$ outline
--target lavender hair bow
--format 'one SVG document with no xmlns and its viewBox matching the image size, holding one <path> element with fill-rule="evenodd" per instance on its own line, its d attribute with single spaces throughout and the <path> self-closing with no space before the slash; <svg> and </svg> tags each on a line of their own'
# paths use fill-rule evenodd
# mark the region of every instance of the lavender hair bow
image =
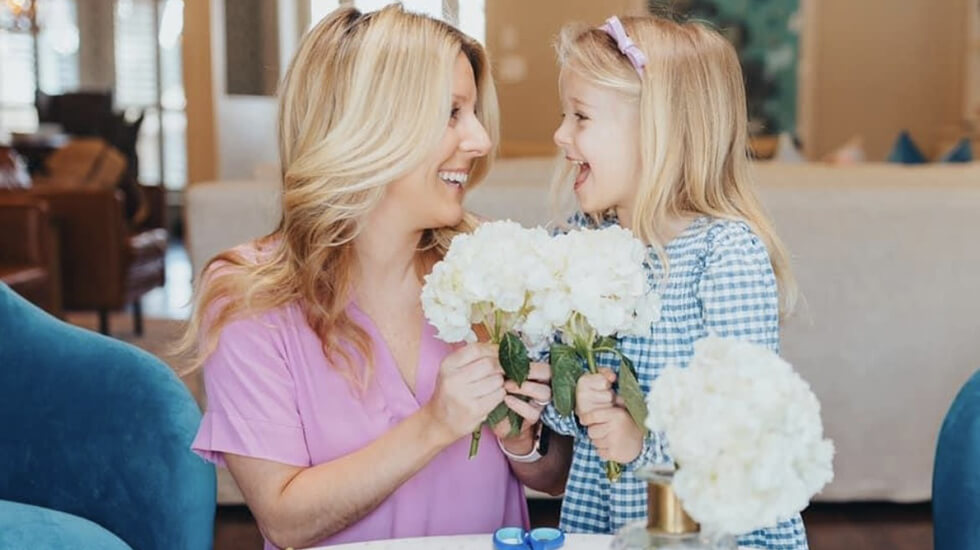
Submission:
<svg viewBox="0 0 980 550">
<path fill-rule="evenodd" d="M 599 28 L 614 38 L 621 53 L 627 57 L 638 73 L 642 78 L 643 70 L 648 60 L 645 55 L 628 36 L 620 20 L 617 16 L 612 16 Z"/>
</svg>

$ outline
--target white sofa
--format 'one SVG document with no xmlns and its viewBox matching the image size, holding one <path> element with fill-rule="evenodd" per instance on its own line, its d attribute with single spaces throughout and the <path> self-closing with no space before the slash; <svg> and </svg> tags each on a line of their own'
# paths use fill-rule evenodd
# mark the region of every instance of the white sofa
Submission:
<svg viewBox="0 0 980 550">
<path fill-rule="evenodd" d="M 980 164 L 911 167 L 883 164 L 844 166 L 758 163 L 754 169 L 759 194 L 792 253 L 805 304 L 783 330 L 783 354 L 811 384 L 822 404 L 825 432 L 836 442 L 835 479 L 817 499 L 828 501 L 863 500 L 917 501 L 930 499 L 934 446 L 941 420 L 959 387 L 980 364 Z M 187 190 L 187 221 L 190 256 L 195 269 L 220 250 L 271 231 L 278 220 L 277 184 L 270 182 L 219 182 L 195 185 Z M 500 160 L 488 180 L 468 195 L 467 206 L 490 219 L 508 217 L 529 225 L 549 221 L 548 190 L 552 159 Z"/>
</svg>

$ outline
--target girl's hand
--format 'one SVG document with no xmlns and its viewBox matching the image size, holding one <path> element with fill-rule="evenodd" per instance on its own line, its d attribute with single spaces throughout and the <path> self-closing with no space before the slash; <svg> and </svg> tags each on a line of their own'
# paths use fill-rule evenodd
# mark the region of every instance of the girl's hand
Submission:
<svg viewBox="0 0 980 550">
<path fill-rule="evenodd" d="M 600 368 L 598 374 L 585 374 L 580 377 L 576 386 L 576 406 L 575 411 L 580 420 L 585 416 L 597 410 L 614 405 L 615 395 L 611 388 L 616 379 L 616 374 L 609 368 Z"/>
<path fill-rule="evenodd" d="M 626 464 L 636 459 L 642 451 L 644 434 L 642 430 L 638 427 L 626 408 L 618 405 L 599 409 L 579 417 L 582 424 L 588 428 L 588 434 L 598 452 L 599 456 L 602 460 Z"/>
</svg>

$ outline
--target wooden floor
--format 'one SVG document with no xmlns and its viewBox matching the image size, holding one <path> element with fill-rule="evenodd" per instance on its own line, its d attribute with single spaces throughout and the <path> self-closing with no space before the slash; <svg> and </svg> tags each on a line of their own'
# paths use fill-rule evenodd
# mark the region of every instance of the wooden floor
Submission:
<svg viewBox="0 0 980 550">
<path fill-rule="evenodd" d="M 825 504 L 817 503 L 803 513 L 811 550 L 933 550 L 931 512 L 929 504 L 917 504 L 905 505 L 885 503 Z M 218 508 L 215 526 L 215 550 L 245 550 L 262 548 L 261 536 L 249 511 L 244 507 L 223 507 Z M 531 501 L 530 510 L 532 526 L 557 526 L 559 509 L 557 501 Z"/>
<path fill-rule="evenodd" d="M 815 504 L 803 514 L 809 537 L 811 550 L 834 550 L 839 549 L 874 550 L 890 548 L 896 550 L 933 550 L 931 508 L 928 504 L 850 503 L 846 504 Z"/>
</svg>

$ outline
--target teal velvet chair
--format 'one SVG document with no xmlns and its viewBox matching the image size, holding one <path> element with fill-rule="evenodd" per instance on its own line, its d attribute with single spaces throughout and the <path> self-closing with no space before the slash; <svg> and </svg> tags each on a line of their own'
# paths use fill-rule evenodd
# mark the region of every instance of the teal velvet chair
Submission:
<svg viewBox="0 0 980 550">
<path fill-rule="evenodd" d="M 216 485 L 214 468 L 188 450 L 200 420 L 200 412 L 188 390 L 163 362 L 134 346 L 61 322 L 18 296 L 8 286 L 0 284 L 0 511 L 0 549 L 205 549 L 212 548 Z"/>
<path fill-rule="evenodd" d="M 957 550 L 980 549 L 980 370 L 969 379 L 958 394 L 945 417 L 938 439 L 933 476 L 932 500 L 934 531 L 934 550 Z"/>
</svg>

